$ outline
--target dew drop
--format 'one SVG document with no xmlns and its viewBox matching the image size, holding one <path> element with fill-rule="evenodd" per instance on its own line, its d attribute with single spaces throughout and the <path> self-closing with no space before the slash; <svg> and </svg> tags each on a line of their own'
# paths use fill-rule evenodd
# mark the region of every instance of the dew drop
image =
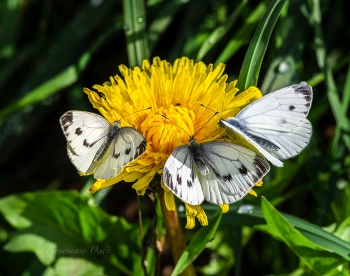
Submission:
<svg viewBox="0 0 350 276">
<path fill-rule="evenodd" d="M 146 16 L 141 16 L 137 18 L 138 23 L 142 23 L 146 20 Z"/>
<path fill-rule="evenodd" d="M 243 205 L 241 206 L 240 206 L 237 212 L 240 214 L 243 214 L 252 213 L 254 209 L 254 206 L 252 205 Z"/>
<path fill-rule="evenodd" d="M 129 25 L 124 25 L 123 27 L 124 31 L 127 31 L 131 29 L 131 26 Z"/>
<path fill-rule="evenodd" d="M 290 70 L 291 69 L 291 65 L 290 64 L 286 62 L 282 62 L 282 64 L 281 62 L 278 68 L 279 73 L 283 74 L 287 74 Z"/>
<path fill-rule="evenodd" d="M 184 212 L 185 211 L 185 207 L 182 205 L 181 204 L 178 208 L 179 213 L 180 212 Z"/>
<path fill-rule="evenodd" d="M 187 0 L 181 0 L 182 3 L 187 3 L 189 1 Z"/>
</svg>

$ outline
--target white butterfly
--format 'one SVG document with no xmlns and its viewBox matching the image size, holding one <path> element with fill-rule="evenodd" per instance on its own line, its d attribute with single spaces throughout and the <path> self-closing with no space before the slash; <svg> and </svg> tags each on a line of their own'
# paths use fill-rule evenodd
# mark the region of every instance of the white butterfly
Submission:
<svg viewBox="0 0 350 276">
<path fill-rule="evenodd" d="M 312 102 L 312 89 L 305 81 L 299 84 L 286 87 L 271 93 L 253 102 L 238 113 L 236 117 L 231 117 L 224 120 L 220 118 L 220 125 L 228 131 L 228 136 L 233 131 L 244 138 L 249 142 L 274 165 L 279 167 L 283 167 L 283 162 L 279 161 L 291 158 L 299 154 L 309 143 L 312 133 L 312 127 L 310 122 L 306 119 Z"/>
<path fill-rule="evenodd" d="M 111 125 L 106 119 L 99 115 L 90 112 L 74 111 L 68 111 L 61 116 L 60 121 L 61 126 L 68 142 L 67 148 L 69 157 L 72 162 L 79 171 L 85 174 L 89 174 L 93 172 L 96 179 L 109 179 L 118 175 L 128 163 L 136 159 L 144 153 L 146 149 L 147 143 L 144 137 L 135 129 L 131 127 L 121 127 L 121 121 L 117 120 Z"/>
<path fill-rule="evenodd" d="M 167 160 L 164 167 L 163 174 L 163 180 L 166 186 L 178 197 L 184 202 L 193 205 L 200 205 L 204 200 L 216 204 L 231 204 L 243 198 L 250 191 L 252 187 L 262 179 L 270 169 L 269 163 L 258 153 L 249 149 L 232 143 L 216 141 L 206 142 L 198 144 L 192 136 L 189 140 L 189 145 L 182 145 L 176 148 Z"/>
</svg>

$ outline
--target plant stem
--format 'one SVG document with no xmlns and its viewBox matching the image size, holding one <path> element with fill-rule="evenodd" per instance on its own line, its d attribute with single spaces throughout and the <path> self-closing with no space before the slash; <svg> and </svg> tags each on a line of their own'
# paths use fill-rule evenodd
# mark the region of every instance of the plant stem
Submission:
<svg viewBox="0 0 350 276">
<path fill-rule="evenodd" d="M 164 224 L 166 229 L 166 234 L 170 247 L 174 262 L 176 264 L 184 251 L 186 250 L 186 245 L 181 227 L 179 221 L 177 212 L 175 207 L 175 211 L 169 211 L 165 205 L 164 194 L 159 194 L 160 201 Z M 184 276 L 195 276 L 196 274 L 195 270 L 192 264 L 186 268 L 181 275 Z"/>
</svg>

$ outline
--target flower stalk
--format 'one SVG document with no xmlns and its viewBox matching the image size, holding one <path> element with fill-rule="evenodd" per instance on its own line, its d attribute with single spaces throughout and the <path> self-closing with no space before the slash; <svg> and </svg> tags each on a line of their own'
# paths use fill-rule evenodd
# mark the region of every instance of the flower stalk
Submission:
<svg viewBox="0 0 350 276">
<path fill-rule="evenodd" d="M 186 245 L 183 234 L 181 226 L 179 221 L 178 216 L 177 210 L 171 211 L 168 210 L 165 203 L 164 194 L 159 194 L 159 197 L 164 223 L 166 230 L 166 234 L 170 247 L 174 262 L 176 264 L 185 250 L 186 249 Z M 182 272 L 181 276 L 195 276 L 196 274 L 195 270 L 193 265 L 191 264 Z"/>
</svg>

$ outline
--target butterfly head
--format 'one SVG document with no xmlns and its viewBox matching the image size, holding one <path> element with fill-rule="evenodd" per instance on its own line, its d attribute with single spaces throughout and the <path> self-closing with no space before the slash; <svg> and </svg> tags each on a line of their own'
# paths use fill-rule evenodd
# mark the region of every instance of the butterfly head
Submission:
<svg viewBox="0 0 350 276">
<path fill-rule="evenodd" d="M 195 138 L 193 137 L 192 137 L 188 140 L 189 146 L 193 145 L 197 145 L 198 144 Z"/>
<path fill-rule="evenodd" d="M 121 128 L 121 120 L 116 120 L 112 125 L 116 127 Z"/>
</svg>

